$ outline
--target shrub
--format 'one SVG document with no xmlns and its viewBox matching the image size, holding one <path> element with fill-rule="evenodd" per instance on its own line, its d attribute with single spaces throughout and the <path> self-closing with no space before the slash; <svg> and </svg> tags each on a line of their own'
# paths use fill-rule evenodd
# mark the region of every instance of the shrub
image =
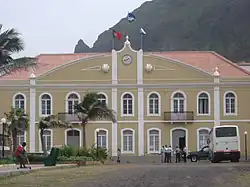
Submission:
<svg viewBox="0 0 250 187">
<path fill-rule="evenodd" d="M 68 157 L 75 156 L 76 156 L 76 151 L 73 147 L 66 145 L 64 145 L 64 146 L 60 148 L 60 150 L 59 155 L 62 156 Z"/>
<path fill-rule="evenodd" d="M 14 164 L 15 162 L 15 158 L 13 157 L 7 157 L 3 159 L 0 159 L 0 165 L 5 164 Z"/>
<path fill-rule="evenodd" d="M 41 153 L 28 153 L 27 156 L 29 160 L 30 163 L 40 163 L 44 162 L 44 160 L 48 157 L 46 156 L 45 156 Z"/>
<path fill-rule="evenodd" d="M 82 156 L 74 157 L 76 156 L 67 157 L 61 156 L 56 160 L 61 161 L 92 161 L 94 160 L 90 157 Z"/>
</svg>

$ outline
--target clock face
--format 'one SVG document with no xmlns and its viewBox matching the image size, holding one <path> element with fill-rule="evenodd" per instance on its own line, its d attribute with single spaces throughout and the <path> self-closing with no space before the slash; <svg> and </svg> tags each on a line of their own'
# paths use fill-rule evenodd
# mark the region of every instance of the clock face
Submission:
<svg viewBox="0 0 250 187">
<path fill-rule="evenodd" d="M 129 55 L 124 55 L 122 60 L 123 62 L 123 64 L 128 65 L 132 63 L 132 57 Z"/>
</svg>

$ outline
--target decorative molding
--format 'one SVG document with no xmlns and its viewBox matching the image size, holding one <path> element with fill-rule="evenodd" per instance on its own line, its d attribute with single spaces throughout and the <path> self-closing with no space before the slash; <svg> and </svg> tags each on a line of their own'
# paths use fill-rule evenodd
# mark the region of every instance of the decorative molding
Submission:
<svg viewBox="0 0 250 187">
<path fill-rule="evenodd" d="M 168 67 L 168 66 L 154 65 L 153 64 L 153 69 L 157 71 L 174 71 L 176 70 Z"/>
<path fill-rule="evenodd" d="M 102 66 L 91 66 L 93 67 L 90 67 L 86 68 L 80 70 L 82 71 L 98 71 L 102 70 L 101 67 Z"/>
</svg>

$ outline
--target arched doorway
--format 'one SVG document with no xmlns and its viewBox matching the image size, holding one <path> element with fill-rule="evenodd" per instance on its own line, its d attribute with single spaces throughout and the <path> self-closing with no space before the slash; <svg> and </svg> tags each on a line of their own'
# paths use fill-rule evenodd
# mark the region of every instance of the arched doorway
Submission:
<svg viewBox="0 0 250 187">
<path fill-rule="evenodd" d="M 79 148 L 80 146 L 80 131 L 77 129 L 70 129 L 66 130 L 66 145 L 67 145 L 71 146 L 75 148 Z"/>
<path fill-rule="evenodd" d="M 187 130 L 184 128 L 173 128 L 175 129 L 171 129 L 171 145 L 174 151 L 176 147 L 177 145 L 180 149 L 184 149 L 182 148 L 187 147 Z"/>
</svg>

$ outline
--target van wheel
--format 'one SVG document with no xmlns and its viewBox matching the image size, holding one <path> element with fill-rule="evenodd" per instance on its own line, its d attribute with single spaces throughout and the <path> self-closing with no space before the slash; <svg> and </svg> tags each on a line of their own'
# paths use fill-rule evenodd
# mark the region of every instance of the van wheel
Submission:
<svg viewBox="0 0 250 187">
<path fill-rule="evenodd" d="M 197 162 L 198 160 L 197 156 L 191 156 L 190 160 L 192 161 L 190 162 Z"/>
</svg>

